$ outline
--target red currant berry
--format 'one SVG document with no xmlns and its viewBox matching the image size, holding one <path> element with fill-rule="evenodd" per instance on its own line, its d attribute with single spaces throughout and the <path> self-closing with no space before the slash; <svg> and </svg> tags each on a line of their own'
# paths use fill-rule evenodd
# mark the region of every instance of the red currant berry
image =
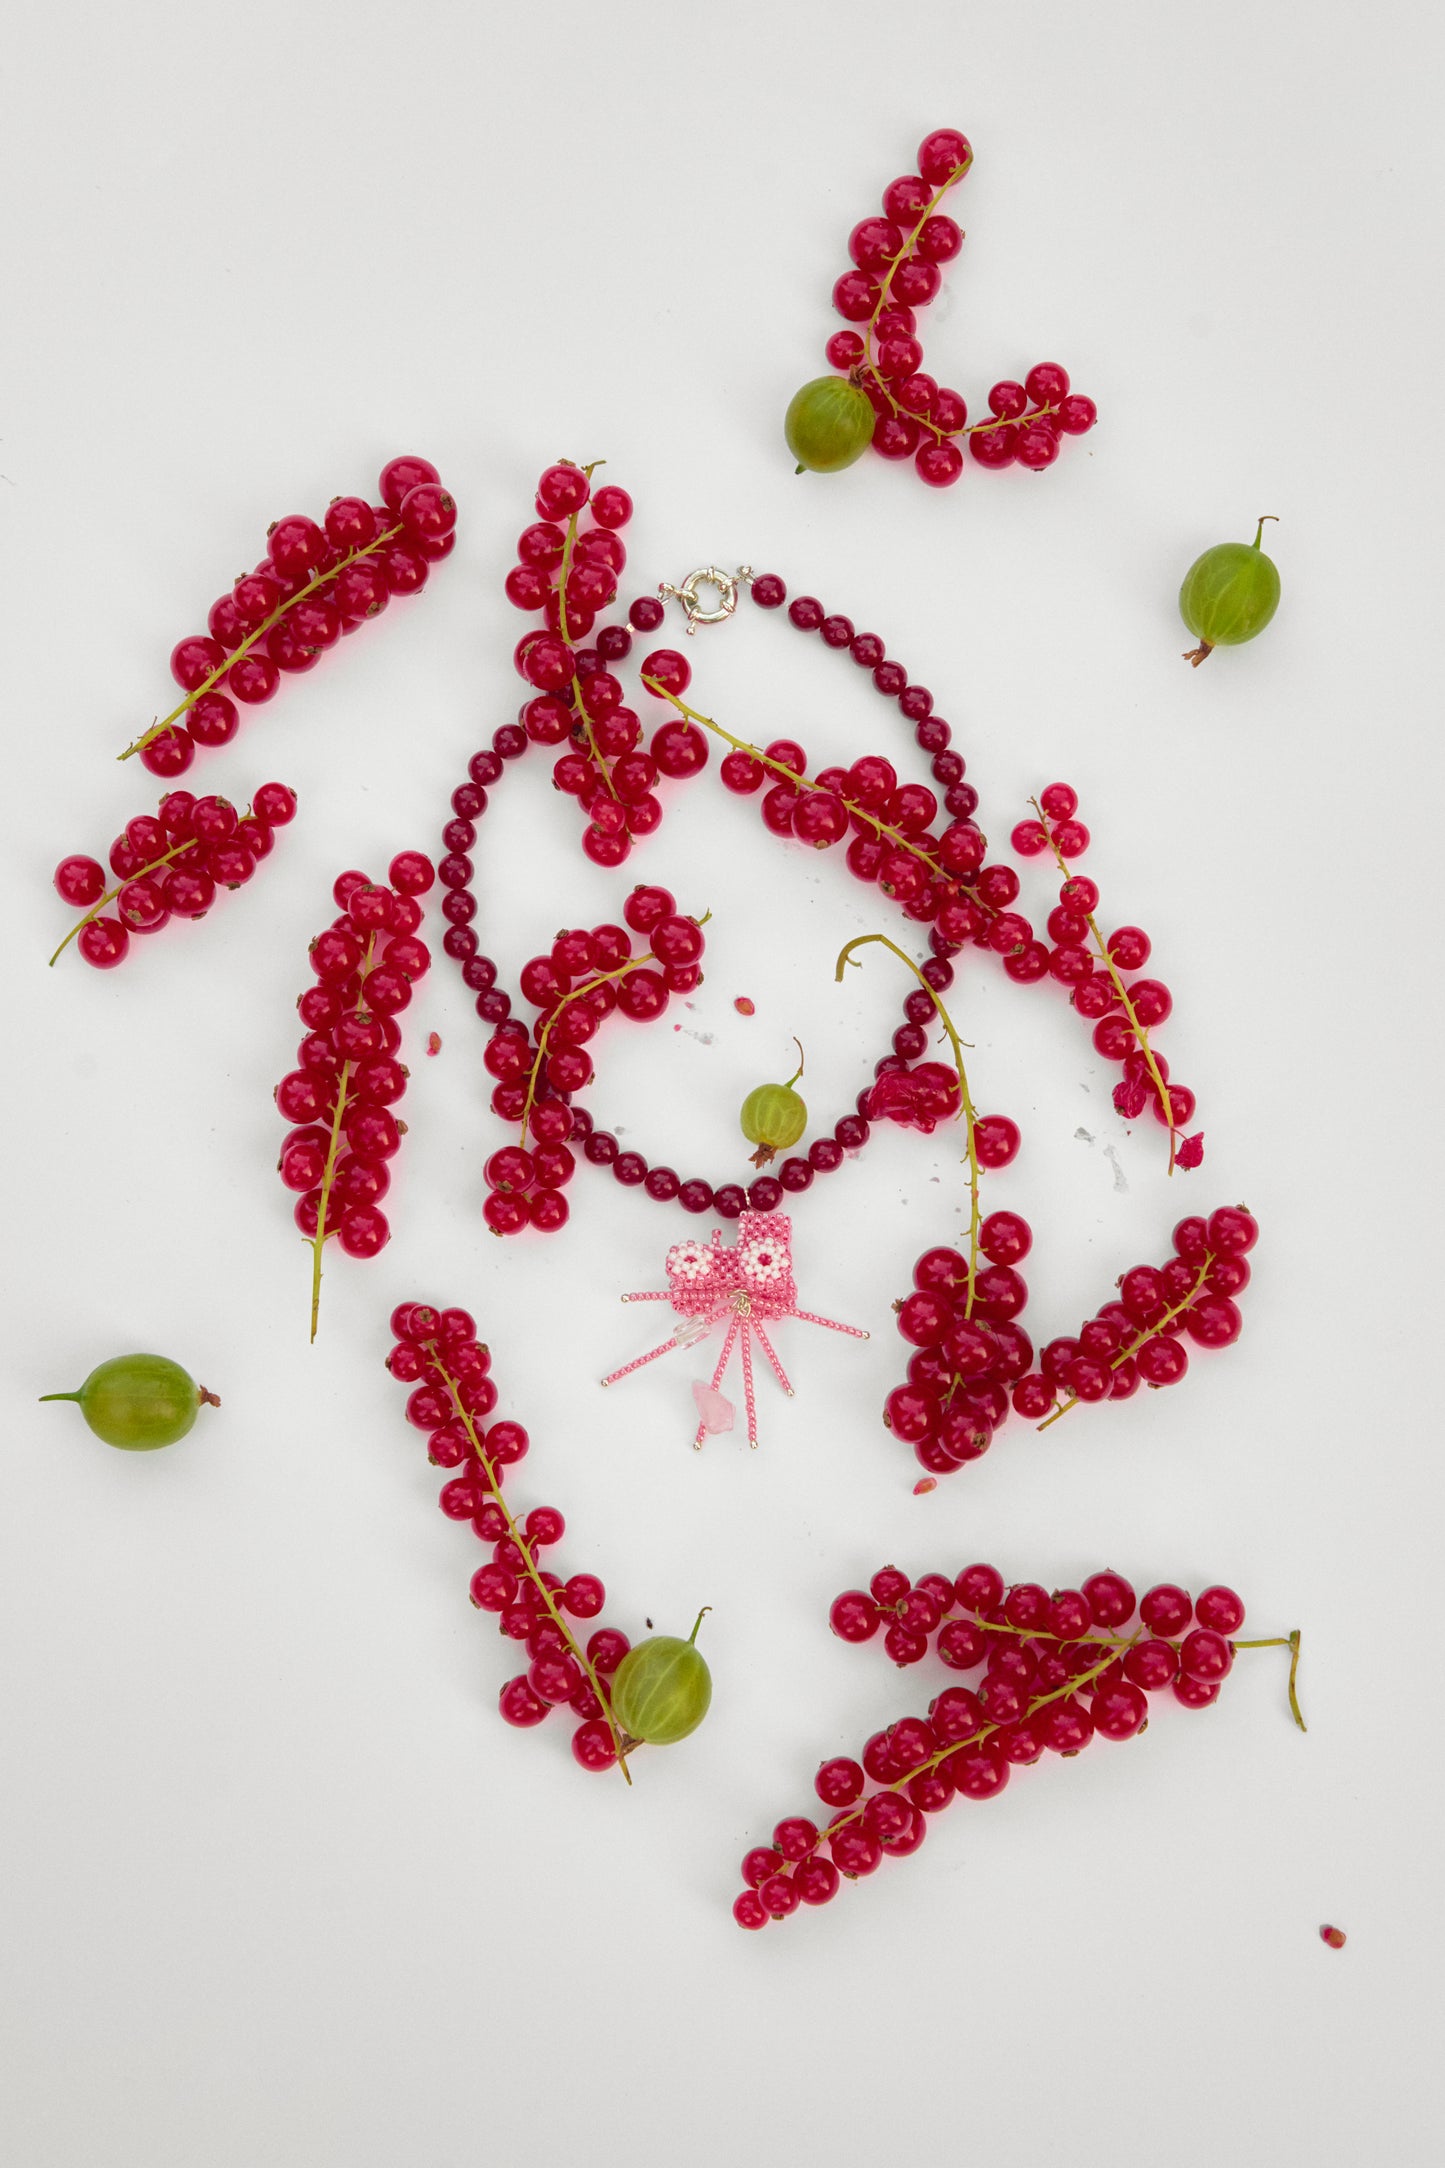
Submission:
<svg viewBox="0 0 1445 2168">
<path fill-rule="evenodd" d="M 1199 1592 L 1194 1605 L 1194 1615 L 1200 1627 L 1209 1629 L 1226 1637 L 1237 1633 L 1244 1621 L 1245 1609 L 1243 1602 L 1233 1590 L 1223 1585 L 1213 1585 Z"/>
<path fill-rule="evenodd" d="M 378 483 L 378 491 L 386 508 L 392 515 L 392 524 L 396 524 L 396 517 L 405 498 L 411 489 L 423 483 L 437 483 L 441 480 L 437 469 L 424 459 L 414 455 L 402 455 L 390 461 L 382 470 Z"/>
</svg>

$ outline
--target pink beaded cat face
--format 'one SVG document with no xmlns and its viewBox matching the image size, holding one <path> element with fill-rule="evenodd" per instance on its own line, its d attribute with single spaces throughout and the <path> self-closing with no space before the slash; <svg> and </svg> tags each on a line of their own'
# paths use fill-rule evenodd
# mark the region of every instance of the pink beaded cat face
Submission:
<svg viewBox="0 0 1445 2168">
<path fill-rule="evenodd" d="M 729 1309 L 775 1319 L 795 1312 L 797 1292 L 791 1267 L 791 1220 L 784 1214 L 744 1212 L 740 1218 L 737 1245 L 723 1248 L 719 1231 L 709 1245 L 693 1239 L 674 1245 L 667 1253 L 665 1264 L 672 1306 L 684 1315 L 714 1317 Z"/>
<path fill-rule="evenodd" d="M 862 1340 L 868 1333 L 799 1308 L 791 1258 L 791 1219 L 782 1213 L 744 1210 L 739 1216 L 737 1244 L 724 1247 L 720 1228 L 706 1244 L 694 1238 L 672 1245 L 665 1258 L 668 1289 L 643 1291 L 622 1297 L 624 1301 L 667 1301 L 685 1320 L 665 1342 L 600 1381 L 609 1386 L 681 1346 L 690 1345 L 719 1324 L 724 1324 L 723 1344 L 709 1385 L 696 1387 L 700 1420 L 693 1443 L 699 1449 L 708 1434 L 731 1427 L 732 1408 L 718 1391 L 735 1347 L 740 1355 L 749 1445 L 758 1445 L 752 1354 L 755 1339 L 785 1394 L 793 1391 L 764 1324 L 793 1317 Z"/>
</svg>

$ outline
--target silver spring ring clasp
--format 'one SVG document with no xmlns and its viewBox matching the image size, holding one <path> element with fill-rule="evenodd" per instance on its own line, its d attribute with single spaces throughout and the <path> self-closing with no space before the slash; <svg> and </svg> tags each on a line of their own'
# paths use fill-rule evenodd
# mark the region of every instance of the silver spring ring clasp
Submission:
<svg viewBox="0 0 1445 2168">
<path fill-rule="evenodd" d="M 693 570 L 681 584 L 659 583 L 657 592 L 660 599 L 674 599 L 682 605 L 687 619 L 686 632 L 691 637 L 699 624 L 710 625 L 726 621 L 736 610 L 740 586 L 750 583 L 753 575 L 751 566 L 741 565 L 733 575 L 712 565 Z M 699 606 L 699 587 L 712 587 L 718 595 L 717 605 L 709 610 Z"/>
</svg>

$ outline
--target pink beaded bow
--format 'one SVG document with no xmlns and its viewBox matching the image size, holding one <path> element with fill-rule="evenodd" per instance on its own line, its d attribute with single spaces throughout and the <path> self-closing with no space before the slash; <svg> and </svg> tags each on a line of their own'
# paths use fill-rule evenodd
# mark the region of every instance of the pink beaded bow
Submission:
<svg viewBox="0 0 1445 2168">
<path fill-rule="evenodd" d="M 724 1248 L 721 1231 L 715 1229 L 710 1244 L 694 1239 L 672 1245 L 665 1259 L 668 1289 L 623 1295 L 622 1301 L 669 1301 L 685 1320 L 667 1341 L 600 1381 L 606 1387 L 680 1346 L 692 1344 L 725 1319 L 727 1328 L 709 1389 L 699 1391 L 700 1419 L 693 1448 L 700 1449 L 709 1431 L 730 1426 L 731 1410 L 718 1391 L 735 1343 L 739 1345 L 750 1447 L 758 1446 L 751 1343 L 755 1336 L 785 1393 L 792 1397 L 792 1388 L 762 1322 L 793 1317 L 864 1340 L 867 1332 L 799 1309 L 791 1259 L 791 1220 L 785 1214 L 744 1211 L 739 1218 L 737 1243 Z M 709 1420 L 711 1409 L 720 1404 L 725 1420 Z"/>
</svg>

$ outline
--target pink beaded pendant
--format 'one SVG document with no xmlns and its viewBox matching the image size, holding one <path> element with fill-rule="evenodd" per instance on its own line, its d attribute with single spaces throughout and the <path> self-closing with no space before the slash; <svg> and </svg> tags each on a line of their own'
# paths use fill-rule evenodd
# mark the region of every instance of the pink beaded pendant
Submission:
<svg viewBox="0 0 1445 2168">
<path fill-rule="evenodd" d="M 866 1341 L 868 1332 L 800 1309 L 791 1261 L 791 1220 L 787 1215 L 744 1210 L 739 1216 L 737 1244 L 725 1248 L 720 1229 L 715 1229 L 710 1244 L 693 1239 L 674 1244 L 665 1255 L 667 1289 L 626 1294 L 622 1301 L 669 1301 L 682 1320 L 668 1340 L 600 1381 L 607 1387 L 677 1348 L 692 1344 L 725 1322 L 723 1344 L 709 1385 L 697 1392 L 700 1418 L 693 1444 L 698 1451 L 709 1433 L 730 1427 L 731 1411 L 719 1389 L 735 1345 L 740 1352 L 749 1445 L 758 1446 L 751 1340 L 756 1339 L 786 1395 L 794 1392 L 764 1325 L 791 1317 Z"/>
</svg>

